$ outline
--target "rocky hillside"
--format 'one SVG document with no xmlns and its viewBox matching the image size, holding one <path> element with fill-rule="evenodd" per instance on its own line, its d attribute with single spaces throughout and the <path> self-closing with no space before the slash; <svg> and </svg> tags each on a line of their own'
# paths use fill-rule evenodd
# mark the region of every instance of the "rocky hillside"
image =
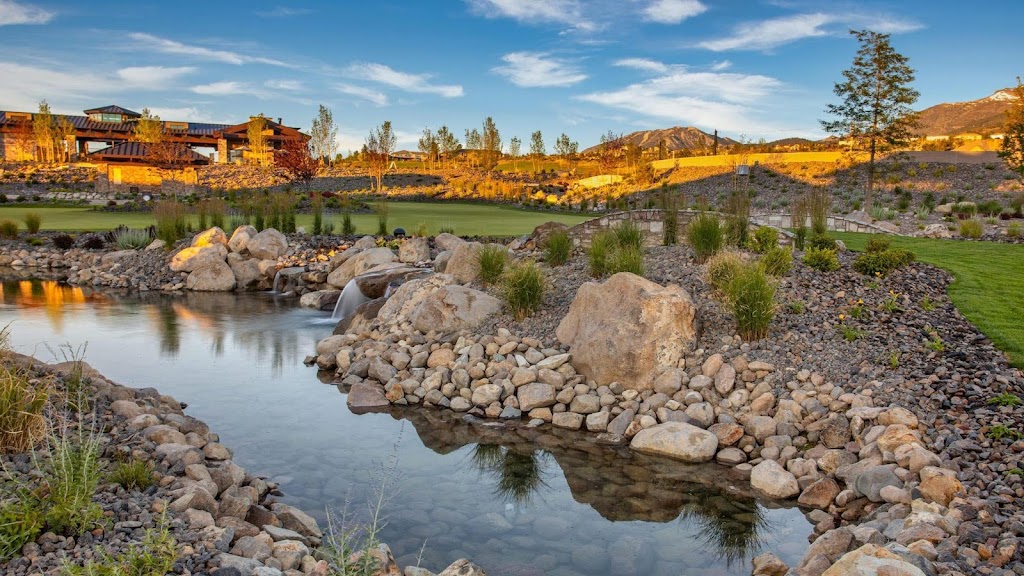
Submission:
<svg viewBox="0 0 1024 576">
<path fill-rule="evenodd" d="M 631 145 L 637 145 L 645 149 L 658 147 L 659 143 L 664 141 L 668 151 L 709 149 L 713 146 L 714 136 L 692 126 L 684 127 L 677 126 L 665 129 L 639 131 L 628 134 L 622 137 L 624 142 Z M 739 143 L 729 138 L 719 135 L 719 146 L 730 146 Z M 599 147 L 595 146 L 584 150 L 584 153 L 596 151 Z"/>
<path fill-rule="evenodd" d="M 1016 98 L 1013 89 L 1008 88 L 999 90 L 984 98 L 968 102 L 942 103 L 928 108 L 920 112 L 920 124 L 916 134 L 927 136 L 952 135 L 967 133 L 975 133 L 988 134 L 1001 132 L 1005 123 L 1005 114 Z"/>
</svg>

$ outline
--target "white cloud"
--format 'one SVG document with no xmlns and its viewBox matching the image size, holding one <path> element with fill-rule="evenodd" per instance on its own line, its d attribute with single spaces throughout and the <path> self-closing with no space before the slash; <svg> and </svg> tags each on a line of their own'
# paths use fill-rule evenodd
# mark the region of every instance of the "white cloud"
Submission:
<svg viewBox="0 0 1024 576">
<path fill-rule="evenodd" d="M 577 97 L 582 100 L 651 117 L 707 128 L 749 133 L 770 132 L 768 124 L 754 120 L 758 107 L 782 86 L 777 79 L 761 75 L 692 71 L 684 66 L 667 66 L 664 73 L 643 82 L 632 84 L 618 90 L 591 93 Z"/>
<path fill-rule="evenodd" d="M 193 93 L 204 95 L 214 95 L 219 96 L 248 93 L 251 91 L 246 84 L 236 81 L 220 81 L 207 84 L 194 86 L 190 89 Z"/>
<path fill-rule="evenodd" d="M 730 36 L 700 42 L 696 46 L 717 52 L 733 50 L 767 50 L 803 39 L 810 38 L 845 34 L 849 28 L 867 28 L 884 33 L 903 33 L 920 29 L 923 25 L 895 17 L 874 15 L 810 13 L 812 14 L 799 14 L 754 22 L 748 22 L 737 25 Z"/>
<path fill-rule="evenodd" d="M 593 26 L 584 16 L 584 8 L 578 0 L 468 0 L 469 4 L 477 13 L 489 18 L 504 17 L 511 18 L 524 23 L 552 23 L 565 24 L 575 28 L 587 29 Z"/>
<path fill-rule="evenodd" d="M 128 67 L 117 70 L 115 75 L 126 83 L 135 87 L 139 87 L 156 89 L 165 88 L 164 84 L 171 82 L 184 75 L 189 74 L 197 70 L 193 67 L 178 67 L 145 66 L 141 67 Z"/>
<path fill-rule="evenodd" d="M 369 88 L 341 83 L 334 85 L 336 90 L 342 93 L 358 97 L 369 101 L 379 107 L 388 105 L 388 97 L 383 93 Z"/>
<path fill-rule="evenodd" d="M 504 65 L 493 68 L 492 71 L 508 78 L 513 84 L 523 87 L 561 87 L 574 85 L 584 80 L 588 77 L 572 64 L 564 60 L 551 57 L 546 53 L 524 52 L 513 52 L 503 56 Z"/>
<path fill-rule="evenodd" d="M 408 92 L 436 94 L 445 98 L 454 98 L 464 96 L 462 85 L 442 85 L 430 83 L 431 74 L 414 74 L 397 71 L 383 64 L 371 63 L 358 63 L 348 67 L 347 72 L 349 76 L 391 86 Z"/>
<path fill-rule="evenodd" d="M 165 121 L 187 121 L 205 123 L 228 124 L 233 124 L 237 122 L 229 119 L 219 118 L 211 115 L 208 111 L 200 109 L 196 107 L 150 107 L 150 112 Z"/>
<path fill-rule="evenodd" d="M 55 13 L 38 7 L 26 4 L 22 4 L 13 0 L 0 0 L 0 26 L 9 25 L 36 24 L 44 24 L 53 19 Z"/>
<path fill-rule="evenodd" d="M 263 84 L 268 88 L 276 90 L 295 91 L 300 91 L 305 90 L 304 84 L 298 80 L 268 80 Z"/>
<path fill-rule="evenodd" d="M 657 73 L 662 73 L 667 71 L 668 67 L 664 64 L 660 62 L 644 58 L 625 58 L 613 62 L 613 66 L 633 68 L 639 70 Z"/>
<path fill-rule="evenodd" d="M 230 64 L 239 65 L 254 63 L 285 67 L 292 67 L 279 60 L 255 56 L 244 55 L 233 51 L 213 49 L 195 45 L 190 45 L 145 33 L 130 33 L 129 38 L 138 42 L 140 46 L 162 53 L 193 56 L 202 59 L 222 62 Z"/>
<path fill-rule="evenodd" d="M 643 11 L 644 19 L 649 21 L 666 24 L 678 24 L 684 20 L 701 14 L 709 9 L 703 3 L 698 0 L 653 0 Z"/>
<path fill-rule="evenodd" d="M 710 69 L 713 71 L 723 71 L 732 67 L 732 62 L 728 60 L 723 60 L 721 61 L 715 62 L 711 65 Z"/>
<path fill-rule="evenodd" d="M 283 6 L 277 6 L 270 10 L 266 11 L 257 11 L 256 15 L 266 18 L 282 18 L 294 16 L 306 15 L 314 12 L 315 11 L 309 8 L 299 8 Z"/>
</svg>

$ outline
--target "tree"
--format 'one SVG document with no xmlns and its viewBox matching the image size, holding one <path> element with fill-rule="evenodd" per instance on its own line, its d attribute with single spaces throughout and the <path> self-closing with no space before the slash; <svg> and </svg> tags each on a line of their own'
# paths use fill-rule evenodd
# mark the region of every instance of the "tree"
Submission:
<svg viewBox="0 0 1024 576">
<path fill-rule="evenodd" d="M 60 153 L 62 157 L 62 161 L 70 161 L 71 149 L 70 142 L 75 136 L 76 131 L 74 126 L 66 116 L 62 115 L 57 117 L 54 133 L 54 141 L 56 148 Z"/>
<path fill-rule="evenodd" d="M 160 141 L 164 135 L 164 126 L 159 116 L 153 115 L 148 108 L 143 108 L 141 116 L 136 122 L 131 138 L 132 140 L 145 143 L 155 143 Z"/>
<path fill-rule="evenodd" d="M 275 165 L 285 170 L 292 178 L 300 180 L 306 183 L 316 175 L 319 169 L 320 159 L 314 157 L 311 153 L 311 143 L 307 144 L 300 138 L 291 138 L 283 141 L 282 150 L 275 159 Z"/>
<path fill-rule="evenodd" d="M 418 149 L 423 155 L 423 161 L 425 165 L 429 162 L 432 169 L 439 153 L 439 145 L 436 137 L 429 128 L 424 128 L 423 135 L 418 142 Z"/>
<path fill-rule="evenodd" d="M 517 160 L 520 154 L 521 148 L 521 140 L 517 137 L 513 137 L 509 143 L 509 154 L 513 161 L 514 165 L 514 170 L 518 172 Z"/>
<path fill-rule="evenodd" d="M 450 162 L 452 158 L 461 148 L 461 144 L 448 127 L 444 125 L 438 129 L 435 138 L 439 151 L 440 156 L 446 161 Z"/>
<path fill-rule="evenodd" d="M 36 160 L 42 162 L 52 162 L 54 158 L 54 138 L 56 130 L 56 125 L 48 103 L 44 100 L 39 103 L 39 112 L 33 115 L 32 122 L 32 128 L 35 139 L 37 153 Z"/>
<path fill-rule="evenodd" d="M 658 156 L 658 160 L 664 160 L 668 158 L 668 154 L 667 147 L 666 143 L 664 139 L 659 141 L 657 154 Z"/>
<path fill-rule="evenodd" d="M 310 139 L 309 146 L 311 155 L 319 162 L 329 163 L 334 156 L 337 148 L 336 140 L 338 129 L 333 120 L 333 116 L 330 109 L 320 104 L 318 116 L 313 119 L 310 131 Z"/>
<path fill-rule="evenodd" d="M 267 165 L 267 159 L 268 145 L 266 137 L 264 133 L 267 125 L 267 119 L 261 114 L 250 118 L 247 129 L 248 146 L 252 157 L 257 165 L 262 166 Z"/>
<path fill-rule="evenodd" d="M 829 104 L 825 111 L 835 119 L 821 121 L 823 128 L 830 133 L 847 136 L 861 149 L 867 149 L 869 154 L 867 190 L 863 209 L 870 211 L 872 203 L 876 154 L 904 144 L 911 138 L 910 130 L 917 125 L 917 117 L 912 107 L 920 94 L 909 85 L 915 80 L 914 70 L 909 67 L 907 58 L 894 50 L 889 41 L 889 35 L 863 30 L 850 32 L 861 45 L 850 68 L 842 72 L 845 81 L 834 84 L 834 93 L 843 100 L 838 104 Z"/>
<path fill-rule="evenodd" d="M 483 124 L 481 138 L 482 161 L 484 168 L 490 170 L 494 169 L 502 155 L 502 142 L 499 131 L 491 117 L 487 117 Z"/>
<path fill-rule="evenodd" d="M 474 129 L 465 129 L 465 147 L 467 151 L 467 161 L 468 161 L 475 165 L 479 162 L 481 154 L 482 144 L 482 138 L 480 132 L 474 128 Z"/>
<path fill-rule="evenodd" d="M 534 172 L 537 172 L 537 164 L 538 160 L 542 160 L 546 154 L 545 145 L 541 131 L 539 130 L 531 133 L 530 154 L 533 161 Z"/>
<path fill-rule="evenodd" d="M 187 145 L 165 130 L 160 139 L 156 142 L 145 144 L 147 162 L 157 168 L 161 173 L 161 177 L 175 181 L 178 173 L 191 163 L 192 157 L 191 151 Z"/>
<path fill-rule="evenodd" d="M 1015 173 L 1020 180 L 1024 182 L 1024 85 L 1020 84 L 1022 78 L 1018 77 L 1014 92 L 1017 98 L 1014 104 L 1007 112 L 1007 122 L 999 155 L 1007 164 L 1011 171 Z"/>
<path fill-rule="evenodd" d="M 564 159 L 568 159 L 571 147 L 571 142 L 568 136 L 563 132 L 555 142 L 554 151 L 556 155 Z"/>
<path fill-rule="evenodd" d="M 624 142 L 621 136 L 609 131 L 600 137 L 600 142 L 598 148 L 598 162 L 601 168 L 602 173 L 607 174 L 615 170 L 620 155 L 624 147 Z"/>
<path fill-rule="evenodd" d="M 14 125 L 13 133 L 14 147 L 17 151 L 15 159 L 19 161 L 32 161 L 34 154 L 36 140 L 33 131 L 33 123 L 30 121 L 17 121 Z"/>
<path fill-rule="evenodd" d="M 395 148 L 397 139 L 392 130 L 390 121 L 385 121 L 382 125 L 371 131 L 366 141 L 365 154 L 371 176 L 376 180 L 376 189 L 380 194 L 383 190 L 382 180 L 388 169 L 391 156 Z"/>
</svg>

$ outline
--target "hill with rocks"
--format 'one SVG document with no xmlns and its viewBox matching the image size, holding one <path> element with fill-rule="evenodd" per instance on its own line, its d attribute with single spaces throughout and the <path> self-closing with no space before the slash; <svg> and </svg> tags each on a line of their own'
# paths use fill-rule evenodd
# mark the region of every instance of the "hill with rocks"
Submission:
<svg viewBox="0 0 1024 576">
<path fill-rule="evenodd" d="M 921 136 L 932 136 L 955 135 L 967 133 L 994 134 L 1002 132 L 1006 121 L 1006 113 L 1017 98 L 1013 89 L 1005 87 L 984 98 L 967 102 L 943 103 L 924 109 L 919 114 L 919 126 L 915 133 Z"/>
<path fill-rule="evenodd" d="M 671 128 L 637 131 L 620 137 L 624 144 L 635 145 L 645 149 L 657 148 L 661 142 L 664 142 L 668 151 L 695 150 L 710 149 L 714 143 L 714 136 L 692 126 L 683 127 L 677 126 Z M 720 148 L 739 144 L 736 140 L 719 135 L 718 140 Z M 600 146 L 594 146 L 582 151 L 588 153 L 597 151 Z"/>
</svg>

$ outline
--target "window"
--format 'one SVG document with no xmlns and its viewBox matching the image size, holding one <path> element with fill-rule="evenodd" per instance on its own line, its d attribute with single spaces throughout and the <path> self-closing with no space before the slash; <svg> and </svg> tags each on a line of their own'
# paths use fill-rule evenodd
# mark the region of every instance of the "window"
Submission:
<svg viewBox="0 0 1024 576">
<path fill-rule="evenodd" d="M 121 114 L 103 113 L 94 113 L 89 115 L 89 119 L 94 122 L 113 123 L 122 123 L 122 118 Z"/>
<path fill-rule="evenodd" d="M 165 125 L 168 131 L 175 133 L 186 133 L 188 130 L 188 123 L 184 122 L 166 122 Z"/>
</svg>

